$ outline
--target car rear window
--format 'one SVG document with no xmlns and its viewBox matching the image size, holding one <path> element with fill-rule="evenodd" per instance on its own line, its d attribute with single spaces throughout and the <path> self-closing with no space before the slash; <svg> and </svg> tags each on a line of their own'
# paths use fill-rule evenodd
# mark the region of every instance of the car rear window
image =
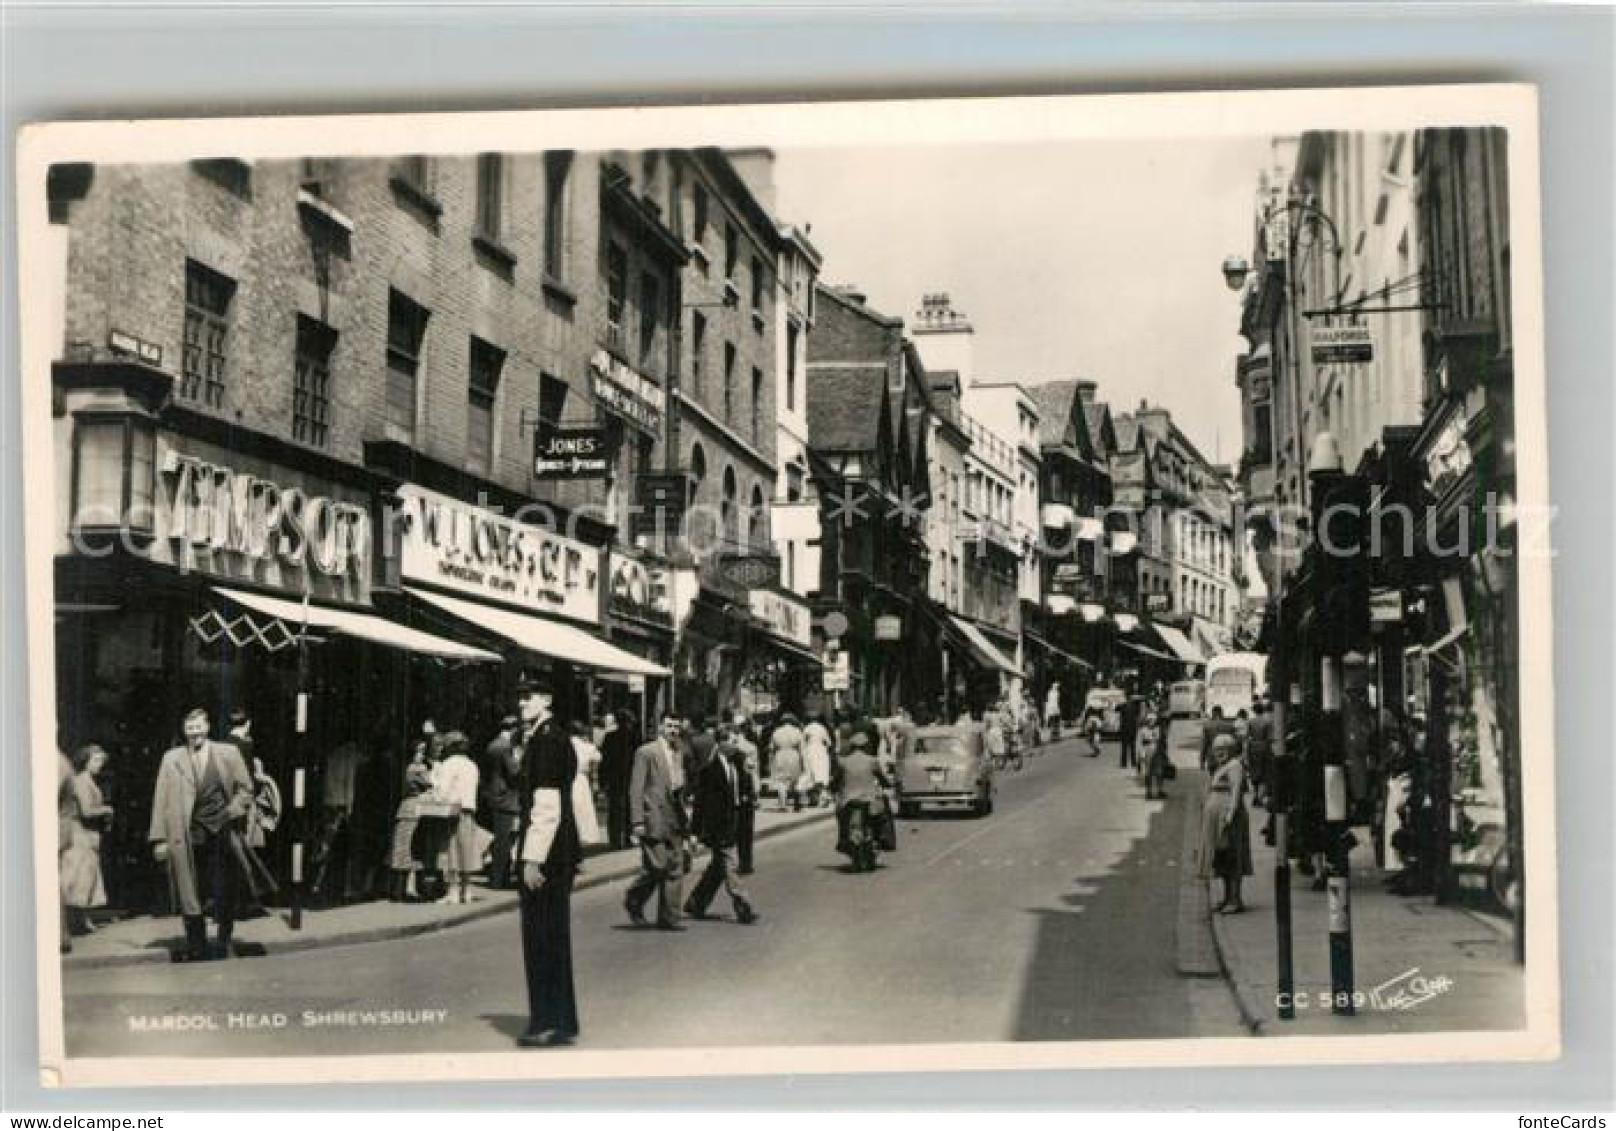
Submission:
<svg viewBox="0 0 1616 1131">
<path fill-rule="evenodd" d="M 928 754 L 962 755 L 966 752 L 960 738 L 949 736 L 922 736 L 917 738 L 914 749 L 915 753 Z"/>
</svg>

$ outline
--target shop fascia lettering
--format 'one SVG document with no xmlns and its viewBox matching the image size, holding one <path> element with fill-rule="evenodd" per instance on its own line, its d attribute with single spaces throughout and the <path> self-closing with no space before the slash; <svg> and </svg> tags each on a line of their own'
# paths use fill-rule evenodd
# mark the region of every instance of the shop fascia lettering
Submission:
<svg viewBox="0 0 1616 1131">
<path fill-rule="evenodd" d="M 366 578 L 371 541 L 370 516 L 364 507 L 312 494 L 172 450 L 164 456 L 162 470 L 171 483 L 169 538 L 186 543 L 197 553 L 233 553 L 256 559 L 275 558 L 294 568 L 311 567 L 324 576 Z"/>
<path fill-rule="evenodd" d="M 807 606 L 770 590 L 755 589 L 750 591 L 749 601 L 752 613 L 766 624 L 777 635 L 806 647 L 811 647 L 812 641 L 811 620 Z"/>
<path fill-rule="evenodd" d="M 614 554 L 611 558 L 609 596 L 612 610 L 628 615 L 668 623 L 672 621 L 672 601 L 669 572 L 666 567 L 652 566 L 639 560 Z"/>
<path fill-rule="evenodd" d="M 406 519 L 400 568 L 407 579 L 436 583 L 477 595 L 506 600 L 592 623 L 599 622 L 600 550 L 583 543 L 417 487 L 405 486 L 397 491 Z"/>
</svg>

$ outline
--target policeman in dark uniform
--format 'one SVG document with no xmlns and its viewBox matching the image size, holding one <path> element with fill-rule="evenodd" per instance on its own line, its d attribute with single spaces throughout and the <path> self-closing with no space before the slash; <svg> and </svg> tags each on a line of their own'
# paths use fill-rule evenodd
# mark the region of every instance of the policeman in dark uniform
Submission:
<svg viewBox="0 0 1616 1131">
<path fill-rule="evenodd" d="M 576 757 L 566 729 L 553 714 L 554 688 L 543 678 L 524 677 L 518 686 L 519 740 L 524 746 L 521 781 L 520 857 L 521 861 L 520 918 L 530 1015 L 529 1026 L 517 1041 L 523 1047 L 554 1047 L 572 1044 L 579 1032 L 573 977 L 570 929 L 570 897 L 582 854 L 572 806 L 572 784 L 577 771 Z"/>
</svg>

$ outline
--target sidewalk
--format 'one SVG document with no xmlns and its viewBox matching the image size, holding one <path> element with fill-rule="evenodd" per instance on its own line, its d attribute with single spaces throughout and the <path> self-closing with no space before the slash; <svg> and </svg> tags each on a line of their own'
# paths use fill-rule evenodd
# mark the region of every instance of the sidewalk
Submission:
<svg viewBox="0 0 1616 1131">
<path fill-rule="evenodd" d="M 1279 1020 L 1276 1008 L 1276 929 L 1273 894 L 1274 851 L 1260 837 L 1268 814 L 1252 810 L 1253 873 L 1244 886 L 1246 912 L 1236 915 L 1211 914 L 1211 932 L 1221 961 L 1246 1023 L 1257 1033 L 1273 1035 L 1323 1035 L 1505 1029 L 1524 1026 L 1524 969 L 1514 963 L 1507 923 L 1453 906 L 1437 906 L 1431 897 L 1399 897 L 1384 890 L 1365 827 L 1353 831 L 1359 842 L 1351 857 L 1351 911 L 1355 989 L 1362 997 L 1355 1016 L 1334 1016 L 1329 1010 L 1330 972 L 1327 894 L 1311 891 L 1311 878 L 1292 873 L 1292 925 L 1294 980 L 1297 1006 L 1295 1020 Z"/>
<path fill-rule="evenodd" d="M 408 904 L 377 901 L 329 909 L 305 910 L 301 931 L 290 929 L 286 908 L 275 908 L 267 916 L 238 922 L 234 935 L 235 949 L 242 955 L 280 954 L 312 949 L 343 946 L 424 934 L 514 910 L 518 897 L 515 891 L 494 891 L 474 883 L 471 904 Z M 94 933 L 73 939 L 73 952 L 62 957 L 64 970 L 169 962 L 171 951 L 184 943 L 180 918 L 143 916 L 103 926 Z M 640 854 L 637 848 L 589 854 L 575 886 L 576 891 L 627 880 L 638 870 Z M 758 841 L 831 818 L 832 809 L 819 809 L 790 814 L 767 807 L 757 813 L 755 837 Z"/>
</svg>

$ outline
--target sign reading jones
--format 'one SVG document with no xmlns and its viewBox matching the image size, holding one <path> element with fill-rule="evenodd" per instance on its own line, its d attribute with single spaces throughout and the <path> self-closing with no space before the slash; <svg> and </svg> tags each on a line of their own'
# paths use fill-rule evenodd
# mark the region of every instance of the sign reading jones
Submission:
<svg viewBox="0 0 1616 1131">
<path fill-rule="evenodd" d="M 535 431 L 534 476 L 541 480 L 600 479 L 610 475 L 615 454 L 603 428 L 595 426 Z"/>
<path fill-rule="evenodd" d="M 165 526 L 166 537 L 175 544 L 178 563 L 235 578 L 244 572 L 229 565 L 227 558 L 312 571 L 336 580 L 368 581 L 371 543 L 370 516 L 364 506 L 305 491 L 169 448 L 162 456 L 161 468 L 167 484 Z"/>
<path fill-rule="evenodd" d="M 413 485 L 403 485 L 397 492 L 405 521 L 401 524 L 400 570 L 402 579 L 420 581 L 591 624 L 599 624 L 601 551 L 582 542 Z"/>
</svg>

